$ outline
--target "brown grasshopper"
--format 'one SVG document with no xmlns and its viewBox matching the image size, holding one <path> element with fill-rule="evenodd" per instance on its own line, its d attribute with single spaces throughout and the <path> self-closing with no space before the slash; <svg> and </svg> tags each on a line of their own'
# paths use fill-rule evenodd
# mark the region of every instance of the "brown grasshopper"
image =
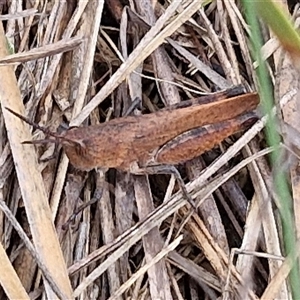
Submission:
<svg viewBox="0 0 300 300">
<path fill-rule="evenodd" d="M 258 119 L 252 111 L 257 107 L 259 100 L 257 93 L 251 93 L 235 96 L 235 88 L 207 96 L 185 101 L 150 114 L 117 118 L 107 122 L 92 126 L 71 128 L 60 134 L 51 132 L 47 129 L 36 124 L 8 108 L 9 111 L 35 128 L 54 138 L 23 143 L 39 143 L 52 142 L 61 144 L 72 165 L 79 169 L 87 171 L 98 167 L 107 168 L 114 168 L 136 174 L 172 173 L 176 176 L 187 199 L 192 203 L 181 177 L 174 165 L 185 162 L 198 156 L 210 149 L 229 136 L 250 126 Z"/>
</svg>

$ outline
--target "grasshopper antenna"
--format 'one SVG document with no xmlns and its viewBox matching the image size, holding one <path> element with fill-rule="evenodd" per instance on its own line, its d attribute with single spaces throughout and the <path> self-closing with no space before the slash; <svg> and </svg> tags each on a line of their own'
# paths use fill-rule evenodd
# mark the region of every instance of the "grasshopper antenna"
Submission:
<svg viewBox="0 0 300 300">
<path fill-rule="evenodd" d="M 64 140 L 70 143 L 75 144 L 79 144 L 81 147 L 81 144 L 75 141 L 65 138 L 65 137 L 58 134 L 49 130 L 48 128 L 44 127 L 41 126 L 33 122 L 27 118 L 14 111 L 7 107 L 5 109 L 7 110 L 14 115 L 33 127 L 34 128 L 39 130 L 46 134 L 47 136 L 51 136 L 55 138 L 55 140 L 51 139 L 47 139 L 32 141 L 25 141 L 21 143 L 24 144 L 34 144 L 53 143 L 57 143 L 57 140 Z"/>
</svg>

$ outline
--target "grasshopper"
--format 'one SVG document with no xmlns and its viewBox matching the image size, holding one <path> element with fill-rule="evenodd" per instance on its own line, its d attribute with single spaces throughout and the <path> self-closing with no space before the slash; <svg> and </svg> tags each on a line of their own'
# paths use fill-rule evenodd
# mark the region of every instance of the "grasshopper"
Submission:
<svg viewBox="0 0 300 300">
<path fill-rule="evenodd" d="M 188 194 L 180 174 L 174 166 L 194 158 L 211 149 L 227 137 L 252 125 L 258 119 L 253 111 L 259 103 L 258 93 L 250 93 L 239 95 L 236 88 L 229 90 L 190 100 L 165 108 L 153 113 L 143 115 L 127 116 L 111 120 L 101 124 L 83 127 L 73 127 L 60 134 L 51 132 L 46 128 L 40 126 L 8 108 L 9 111 L 27 123 L 53 138 L 23 143 L 41 143 L 50 142 L 61 144 L 72 165 L 81 170 L 88 171 L 98 167 L 107 168 L 114 168 L 136 174 L 173 173 L 179 182 L 184 194 L 192 205 L 194 205 Z"/>
</svg>

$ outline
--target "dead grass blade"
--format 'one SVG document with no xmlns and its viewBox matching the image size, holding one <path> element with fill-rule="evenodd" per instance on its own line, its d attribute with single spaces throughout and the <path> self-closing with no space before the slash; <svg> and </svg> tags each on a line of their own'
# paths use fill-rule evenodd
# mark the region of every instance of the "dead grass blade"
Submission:
<svg viewBox="0 0 300 300">
<path fill-rule="evenodd" d="M 38 170 L 33 147 L 26 147 L 21 143 L 25 140 L 30 140 L 30 134 L 27 125 L 20 120 L 16 120 L 9 112 L 2 110 L 3 113 L 16 169 L 19 184 L 26 210 L 34 243 L 41 260 L 49 270 L 54 279 L 58 284 L 61 291 L 71 299 L 72 297 L 72 290 L 67 276 L 66 267 L 56 233 L 54 228 L 46 193 L 40 172 Z M 23 114 L 24 110 L 19 90 L 14 73 L 12 68 L 8 66 L 2 66 L 1 79 L 1 108 L 8 107 Z M 5 57 L 8 53 L 6 46 L 6 41 L 2 25 L 0 31 L 1 57 Z M 52 298 L 56 297 L 47 283 L 46 286 L 48 297 Z"/>
</svg>

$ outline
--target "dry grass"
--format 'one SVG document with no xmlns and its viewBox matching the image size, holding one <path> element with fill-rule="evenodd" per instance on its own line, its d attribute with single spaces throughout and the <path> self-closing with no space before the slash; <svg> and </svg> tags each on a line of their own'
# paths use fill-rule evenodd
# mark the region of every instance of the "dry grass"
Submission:
<svg viewBox="0 0 300 300">
<path fill-rule="evenodd" d="M 2 241 L 0 249 L 1 273 L 1 299 L 41 299 L 45 292 L 48 299 L 62 298 L 95 299 L 231 299 L 257 299 L 264 293 L 263 299 L 288 299 L 288 292 L 285 280 L 288 273 L 285 265 L 280 269 L 283 259 L 280 244 L 280 226 L 276 209 L 271 202 L 270 188 L 272 184 L 271 170 L 264 156 L 270 149 L 262 150 L 261 141 L 265 118 L 259 121 L 243 135 L 236 136 L 201 157 L 188 162 L 180 169 L 185 177 L 189 193 L 201 204 L 197 213 L 191 213 L 180 192 L 176 193 L 175 178 L 166 176 L 132 176 L 116 170 L 105 172 L 98 170 L 86 173 L 74 169 L 63 152 L 54 160 L 39 163 L 37 158 L 44 158 L 54 153 L 54 145 L 23 145 L 22 141 L 45 138 L 41 132 L 35 131 L 3 108 L 8 107 L 53 130 L 66 121 L 72 126 L 95 124 L 120 116 L 131 104 L 131 99 L 142 98 L 145 113 L 191 98 L 242 83 L 250 90 L 255 90 L 255 74 L 249 51 L 247 28 L 240 7 L 233 1 L 215 1 L 202 9 L 200 1 L 175 1 L 171 3 L 142 0 L 136 1 L 136 13 L 117 0 L 91 1 L 13 1 L 14 5 L 1 2 L 3 25 L 0 29 L 0 93 L 2 114 L 0 118 L 1 137 L 0 148 L 0 226 Z M 76 208 L 92 199 L 96 202 L 77 215 L 74 221 L 65 228 L 65 224 Z M 272 55 L 279 45 L 269 41 L 264 48 L 265 57 Z M 155 11 L 151 7 L 156 2 Z"/>
</svg>

